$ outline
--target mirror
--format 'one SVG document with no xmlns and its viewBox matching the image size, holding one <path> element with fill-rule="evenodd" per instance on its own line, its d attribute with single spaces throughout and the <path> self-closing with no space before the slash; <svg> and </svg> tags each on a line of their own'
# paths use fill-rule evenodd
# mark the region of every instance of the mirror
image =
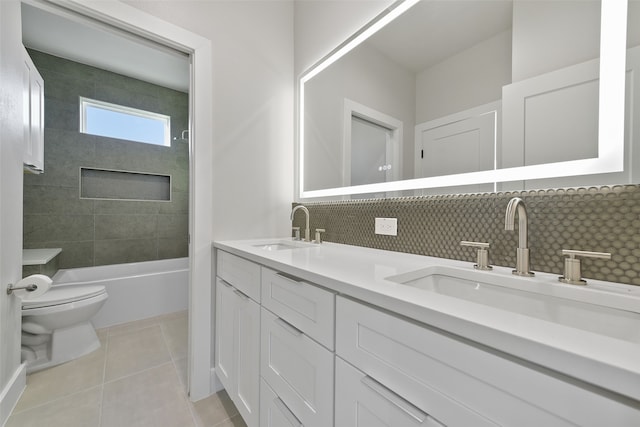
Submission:
<svg viewBox="0 0 640 427">
<path fill-rule="evenodd" d="M 633 69 L 640 61 L 640 36 L 630 34 L 627 56 L 627 4 L 610 0 L 543 0 L 407 0 L 397 2 L 300 77 L 299 93 L 299 198 L 357 198 L 470 192 L 633 182 L 632 167 L 636 162 L 630 155 L 631 108 L 627 108 L 627 137 L 625 142 L 625 93 L 628 103 L 639 100 L 626 80 L 636 78 Z M 638 16 L 637 2 L 632 0 L 628 10 Z"/>
</svg>

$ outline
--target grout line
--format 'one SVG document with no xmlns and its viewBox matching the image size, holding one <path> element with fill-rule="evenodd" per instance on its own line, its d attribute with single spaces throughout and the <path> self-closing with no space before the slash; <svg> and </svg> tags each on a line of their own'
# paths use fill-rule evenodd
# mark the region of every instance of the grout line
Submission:
<svg viewBox="0 0 640 427">
<path fill-rule="evenodd" d="M 104 399 L 104 388 L 106 376 L 106 371 L 108 358 L 110 335 L 108 329 L 107 332 L 105 342 L 105 355 L 104 359 L 102 380 L 100 402 L 98 423 L 98 427 L 102 426 L 103 417 Z"/>
<path fill-rule="evenodd" d="M 19 414 L 39 408 L 59 401 L 81 393 L 84 393 L 95 388 L 103 386 L 101 384 L 97 384 L 83 389 L 77 390 L 72 393 L 67 394 L 63 396 L 60 396 L 33 406 L 31 406 L 21 410 L 12 412 L 12 414 Z"/>
<path fill-rule="evenodd" d="M 199 427 L 198 419 L 195 413 L 195 408 L 189 398 L 187 391 L 187 384 L 183 384 L 178 367 L 177 368 L 176 360 L 173 355 L 169 348 L 169 344 L 165 330 L 162 323 L 160 323 L 160 328 L 165 345 L 170 356 L 172 366 L 180 384 L 182 389 L 182 394 L 184 398 L 190 414 L 194 427 Z"/>
<path fill-rule="evenodd" d="M 160 363 L 160 364 L 148 367 L 139 371 L 134 372 L 123 376 L 112 379 L 104 382 L 104 385 L 110 384 L 114 382 L 122 380 L 139 374 L 144 373 L 153 369 L 157 369 L 158 368 L 169 364 L 173 362 L 172 361 L 168 361 L 166 362 Z"/>
</svg>

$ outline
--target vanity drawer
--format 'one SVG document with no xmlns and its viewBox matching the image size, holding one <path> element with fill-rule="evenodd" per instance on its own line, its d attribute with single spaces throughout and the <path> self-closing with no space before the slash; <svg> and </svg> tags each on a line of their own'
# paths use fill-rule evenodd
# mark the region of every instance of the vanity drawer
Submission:
<svg viewBox="0 0 640 427">
<path fill-rule="evenodd" d="M 336 418 L 335 427 L 445 427 L 445 425 L 413 405 L 395 393 L 341 359 L 336 356 Z"/>
<path fill-rule="evenodd" d="M 305 282 L 299 279 L 279 273 L 270 269 L 262 267 L 262 305 L 280 317 L 329 349 L 334 350 L 335 300 L 335 294 L 322 288 Z"/>
<path fill-rule="evenodd" d="M 260 302 L 260 277 L 261 269 L 260 265 L 254 263 L 237 256 L 221 250 L 217 250 L 217 276 L 233 286 L 248 296 L 256 302 Z"/>
<path fill-rule="evenodd" d="M 305 427 L 324 427 L 333 425 L 334 361 L 334 355 L 316 342 L 266 309 L 262 307 L 261 326 L 261 375 L 286 406 Z"/>
<path fill-rule="evenodd" d="M 262 378 L 260 386 L 260 398 L 261 402 L 260 411 L 260 427 L 304 427 L 300 422 L 286 405 L 277 395 L 266 382 Z"/>
<path fill-rule="evenodd" d="M 496 352 L 491 352 L 470 342 L 342 297 L 338 297 L 336 311 L 337 323 L 336 354 L 386 387 L 448 426 L 491 425 L 518 426 L 563 426 L 640 425 L 640 410 L 637 404 L 615 400 L 589 386 L 583 386 L 567 377 L 532 366 Z"/>
</svg>

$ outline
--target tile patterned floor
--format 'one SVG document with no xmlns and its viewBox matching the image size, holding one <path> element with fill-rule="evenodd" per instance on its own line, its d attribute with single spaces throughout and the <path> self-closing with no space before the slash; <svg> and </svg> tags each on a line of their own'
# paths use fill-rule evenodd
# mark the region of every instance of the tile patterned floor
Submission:
<svg viewBox="0 0 640 427">
<path fill-rule="evenodd" d="M 6 427 L 139 427 L 247 427 L 224 391 L 195 403 L 190 402 L 186 394 L 187 312 L 180 312 L 97 330 L 103 346 L 91 354 L 59 366 L 31 374 L 27 378 L 27 387 L 7 423 Z"/>
</svg>

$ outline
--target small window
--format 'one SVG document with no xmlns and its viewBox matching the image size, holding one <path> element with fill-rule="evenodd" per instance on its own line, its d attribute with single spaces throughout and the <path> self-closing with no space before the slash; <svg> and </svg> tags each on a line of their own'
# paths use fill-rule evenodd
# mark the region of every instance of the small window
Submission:
<svg viewBox="0 0 640 427">
<path fill-rule="evenodd" d="M 95 100 L 80 97 L 80 132 L 93 135 L 115 138 L 170 147 L 170 117 L 165 115 Z"/>
</svg>

